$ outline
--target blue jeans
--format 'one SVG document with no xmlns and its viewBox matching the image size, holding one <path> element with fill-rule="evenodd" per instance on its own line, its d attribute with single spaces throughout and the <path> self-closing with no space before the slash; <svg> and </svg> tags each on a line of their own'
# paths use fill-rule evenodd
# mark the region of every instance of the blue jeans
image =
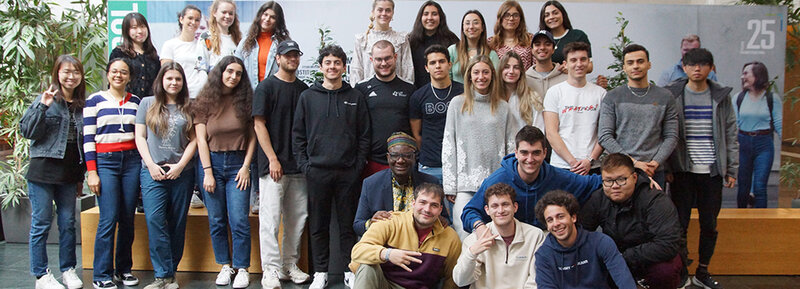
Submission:
<svg viewBox="0 0 800 289">
<path fill-rule="evenodd" d="M 100 194 L 97 198 L 100 215 L 95 239 L 93 281 L 104 281 L 111 280 L 115 267 L 118 274 L 130 272 L 132 265 L 131 248 L 134 238 L 134 216 L 139 193 L 139 174 L 141 167 L 141 158 L 136 149 L 124 151 L 97 153 L 97 170 L 100 180 Z M 117 232 L 116 247 L 115 255 L 111 256 L 115 248 L 114 239 L 115 231 Z"/>
<path fill-rule="evenodd" d="M 751 188 L 755 198 L 753 208 L 767 208 L 767 184 L 770 172 L 772 167 L 774 155 L 774 147 L 772 134 L 766 135 L 751 136 L 742 134 L 738 134 L 739 148 L 739 163 L 737 204 L 739 208 L 746 208 Z"/>
<path fill-rule="evenodd" d="M 30 272 L 33 276 L 41 276 L 47 274 L 48 262 L 46 244 L 53 217 L 53 201 L 55 203 L 59 233 L 59 250 L 60 272 L 65 271 L 76 266 L 76 253 L 75 212 L 77 184 L 50 184 L 27 181 L 29 191 L 28 195 L 32 208 L 30 233 L 29 238 Z"/>
<path fill-rule="evenodd" d="M 228 152 L 211 152 L 210 155 L 213 174 L 216 184 L 214 192 L 208 192 L 201 186 L 204 197 L 204 201 L 208 212 L 209 227 L 215 260 L 218 264 L 231 264 L 231 248 L 228 239 L 229 224 L 233 243 L 233 268 L 248 268 L 250 263 L 251 242 L 250 227 L 248 217 L 249 213 L 250 193 L 249 187 L 244 190 L 237 189 L 236 175 L 244 163 L 245 151 L 230 151 Z M 206 172 L 200 171 L 200 182 L 201 184 Z"/>
<path fill-rule="evenodd" d="M 185 169 L 177 179 L 158 181 L 153 180 L 147 168 L 143 167 L 140 174 L 142 193 L 142 197 L 148 231 L 149 249 L 150 256 L 155 272 L 155 277 L 160 278 L 174 277 L 178 265 L 182 257 L 188 208 L 191 197 L 195 170 L 191 168 Z"/>
</svg>

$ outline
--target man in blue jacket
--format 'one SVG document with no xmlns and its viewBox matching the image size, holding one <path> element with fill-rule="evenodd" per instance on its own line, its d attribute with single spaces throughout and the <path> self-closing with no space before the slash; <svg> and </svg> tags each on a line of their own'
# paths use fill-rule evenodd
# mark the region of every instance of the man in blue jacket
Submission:
<svg viewBox="0 0 800 289">
<path fill-rule="evenodd" d="M 637 286 L 628 268 L 622 255 L 618 250 L 612 239 L 603 233 L 584 230 L 576 225 L 579 207 L 576 198 L 571 194 L 564 191 L 557 190 L 546 193 L 536 205 L 535 210 L 539 221 L 547 226 L 549 232 L 543 244 L 535 253 L 536 281 L 538 288 L 610 288 L 608 277 L 612 278 L 615 285 L 620 289 L 635 289 Z"/>
<path fill-rule="evenodd" d="M 361 237 L 374 222 L 391 219 L 392 212 L 401 212 L 411 210 L 411 204 L 413 200 L 413 192 L 416 187 L 424 183 L 439 184 L 438 178 L 415 170 L 417 149 L 416 140 L 408 134 L 403 132 L 395 132 L 387 140 L 387 151 L 386 156 L 389 168 L 380 171 L 368 177 L 364 180 L 353 227 L 356 233 Z M 441 212 L 446 216 L 445 211 Z"/>
<path fill-rule="evenodd" d="M 527 124 L 517 134 L 515 140 L 516 146 L 515 153 L 507 155 L 501 162 L 501 167 L 485 179 L 478 191 L 464 209 L 461 217 L 466 232 L 471 232 L 477 228 L 479 232 L 486 228 L 484 224 L 492 220 L 484 211 L 484 194 L 487 188 L 496 183 L 505 183 L 511 185 L 516 191 L 519 208 L 515 215 L 518 220 L 545 229 L 544 224 L 538 222 L 536 216 L 534 208 L 537 201 L 546 193 L 552 190 L 563 190 L 574 194 L 581 203 L 585 202 L 594 190 L 601 188 L 602 180 L 599 175 L 582 176 L 552 166 L 544 161 L 546 153 L 545 137 L 541 130 Z"/>
</svg>

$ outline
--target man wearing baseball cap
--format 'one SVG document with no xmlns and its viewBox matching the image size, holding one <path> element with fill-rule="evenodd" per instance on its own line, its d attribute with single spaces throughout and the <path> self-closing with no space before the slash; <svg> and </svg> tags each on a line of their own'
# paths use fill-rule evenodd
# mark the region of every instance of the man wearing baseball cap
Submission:
<svg viewBox="0 0 800 289">
<path fill-rule="evenodd" d="M 535 59 L 535 65 L 530 67 L 526 72 L 526 79 L 528 86 L 532 88 L 536 93 L 541 104 L 548 89 L 557 84 L 565 81 L 568 77 L 566 73 L 562 73 L 561 65 L 552 62 L 551 57 L 554 52 L 555 42 L 551 33 L 545 30 L 541 30 L 533 34 L 533 55 Z"/>
<path fill-rule="evenodd" d="M 292 150 L 292 139 L 291 134 L 296 106 L 301 92 L 307 89 L 307 85 L 296 77 L 296 73 L 302 53 L 297 42 L 290 40 L 280 42 L 277 48 L 276 62 L 279 68 L 277 72 L 260 82 L 254 93 L 252 111 L 258 143 L 258 169 L 260 198 L 259 199 L 259 228 L 260 246 L 263 274 L 261 283 L 264 288 L 280 288 L 280 280 L 291 280 L 295 283 L 304 283 L 311 277 L 297 267 L 302 232 L 308 215 L 307 209 L 308 197 L 305 178 L 298 166 Z M 283 250 L 279 248 L 278 233 L 282 214 L 284 231 L 282 240 Z"/>
</svg>

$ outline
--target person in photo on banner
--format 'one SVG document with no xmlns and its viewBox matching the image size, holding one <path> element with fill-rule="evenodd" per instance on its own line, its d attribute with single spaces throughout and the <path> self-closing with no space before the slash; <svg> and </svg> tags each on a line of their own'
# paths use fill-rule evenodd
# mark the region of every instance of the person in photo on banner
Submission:
<svg viewBox="0 0 800 289">
<path fill-rule="evenodd" d="M 526 70 L 533 65 L 532 46 L 532 34 L 528 32 L 523 10 L 519 3 L 513 0 L 506 0 L 499 8 L 497 14 L 497 19 L 493 31 L 494 35 L 487 40 L 489 45 L 497 54 L 500 59 L 507 53 L 511 51 L 515 52 L 522 61 L 522 71 Z"/>
<path fill-rule="evenodd" d="M 586 76 L 590 60 L 588 54 L 589 45 L 582 42 L 571 42 L 564 48 L 568 77 L 566 81 L 555 85 L 548 90 L 544 102 L 544 110 L 543 114 L 548 133 L 546 136 L 554 152 L 549 163 L 558 168 L 569 170 L 580 175 L 599 174 L 599 162 L 596 162 L 603 150 L 598 142 L 597 129 L 601 103 L 606 94 L 606 90 L 599 86 L 587 81 Z"/>
<path fill-rule="evenodd" d="M 395 132 L 386 140 L 388 148 L 385 157 L 389 164 L 389 168 L 380 171 L 367 178 L 363 182 L 357 210 L 353 227 L 356 233 L 361 236 L 376 222 L 392 219 L 392 212 L 402 212 L 411 210 L 412 194 L 415 188 L 424 183 L 430 183 L 439 184 L 439 180 L 435 177 L 415 170 L 417 150 L 416 139 L 403 132 Z M 442 217 L 447 218 L 447 211 L 442 211 Z M 442 221 L 443 225 L 447 226 L 448 222 Z"/>
<path fill-rule="evenodd" d="M 467 236 L 461 221 L 462 210 L 478 189 L 485 178 L 498 168 L 503 157 L 513 150 L 516 122 L 513 115 L 509 111 L 508 103 L 503 100 L 500 90 L 502 83 L 497 77 L 492 62 L 488 56 L 480 55 L 472 58 L 468 66 L 464 93 L 454 98 L 449 104 L 443 137 L 442 157 L 443 186 L 449 202 L 453 203 L 454 226 L 461 239 Z"/>
<path fill-rule="evenodd" d="M 36 278 L 35 289 L 62 289 L 66 288 L 73 289 L 83 288 L 83 283 L 77 272 L 75 215 L 76 197 L 82 195 L 82 185 L 86 169 L 81 142 L 84 136 L 82 111 L 86 100 L 86 85 L 83 66 L 79 60 L 69 55 L 60 55 L 55 61 L 51 74 L 50 87 L 36 98 L 26 110 L 19 122 L 19 129 L 21 136 L 31 141 L 29 149 L 30 160 L 26 175 L 31 211 L 31 222 L 29 237 L 30 274 Z M 64 285 L 58 282 L 48 268 L 48 259 L 46 245 L 54 214 L 54 208 L 58 226 L 59 271 Z"/>
<path fill-rule="evenodd" d="M 300 94 L 295 114 L 292 132 L 293 148 L 299 169 L 306 175 L 309 197 L 309 227 L 313 269 L 316 273 L 309 288 L 314 289 L 322 289 L 328 284 L 330 248 L 330 232 L 331 210 L 335 205 L 339 232 L 340 251 L 345 263 L 349 263 L 351 250 L 356 241 L 353 224 L 358 203 L 358 193 L 360 182 L 360 175 L 364 168 L 370 151 L 370 120 L 369 109 L 363 95 L 341 79 L 346 69 L 347 56 L 339 45 L 328 45 L 320 49 L 317 61 L 323 74 L 323 80 L 317 82 Z M 344 272 L 344 281 L 351 289 L 354 277 L 352 272 Z"/>
<path fill-rule="evenodd" d="M 350 85 L 354 86 L 369 79 L 376 73 L 372 61 L 371 55 L 372 49 L 377 41 L 384 40 L 388 41 L 394 46 L 394 50 L 396 54 L 396 73 L 399 78 L 408 83 L 414 83 L 414 63 L 412 57 L 411 49 L 406 32 L 396 32 L 390 25 L 394 15 L 395 9 L 395 4 L 393 0 L 373 0 L 370 16 L 370 23 L 365 33 L 355 35 L 355 41 L 353 58 L 350 64 L 349 79 Z"/>
<path fill-rule="evenodd" d="M 366 166 L 361 175 L 362 179 L 382 170 L 389 168 L 389 164 L 385 156 L 387 149 L 386 139 L 396 132 L 411 133 L 409 118 L 409 98 L 415 89 L 413 85 L 399 78 L 396 73 L 397 55 L 391 42 L 384 40 L 379 40 L 371 47 L 370 60 L 375 72 L 374 76 L 354 86 L 365 98 L 369 109 L 371 137 L 370 150 Z"/>
<path fill-rule="evenodd" d="M 257 153 L 260 192 L 259 203 L 259 233 L 262 273 L 261 288 L 280 288 L 280 280 L 291 280 L 294 284 L 304 283 L 311 277 L 297 267 L 300 255 L 301 237 L 308 215 L 308 195 L 306 178 L 298 167 L 297 162 L 292 150 L 292 129 L 296 107 L 300 94 L 309 87 L 295 76 L 303 53 L 298 44 L 290 39 L 279 44 L 275 55 L 279 70 L 257 85 L 254 93 L 252 114 L 259 145 Z M 280 225 L 283 225 L 282 240 L 278 239 Z"/>
<path fill-rule="evenodd" d="M 490 60 L 490 64 L 496 68 L 499 58 L 494 50 L 492 50 L 487 41 L 487 37 L 486 24 L 483 16 L 479 10 L 469 10 L 463 15 L 461 23 L 461 34 L 460 41 L 448 47 L 448 53 L 450 56 L 451 69 L 450 70 L 450 79 L 463 84 L 468 72 L 467 67 L 473 57 L 480 55 L 487 56 Z"/>
<path fill-rule="evenodd" d="M 517 131 L 526 125 L 533 125 L 544 130 L 544 121 L 542 115 L 543 106 L 542 101 L 543 97 L 539 96 L 536 92 L 529 87 L 523 77 L 522 58 L 513 51 L 510 51 L 500 59 L 497 78 L 502 80 L 502 85 L 500 89 L 503 97 L 509 103 L 509 111 L 513 116 L 517 126 L 514 130 Z"/>
<path fill-rule="evenodd" d="M 779 140 L 782 139 L 783 101 L 779 94 L 772 92 L 767 68 L 763 63 L 755 61 L 744 65 L 741 76 L 742 91 L 731 95 L 737 120 L 739 149 L 739 161 L 737 203 L 739 208 L 751 207 L 758 208 L 766 208 L 768 201 L 768 181 L 772 168 L 775 150 L 772 135 L 777 134 Z"/>
<path fill-rule="evenodd" d="M 206 47 L 209 51 L 209 69 L 213 67 L 223 56 L 234 55 L 237 45 L 242 40 L 242 34 L 239 27 L 240 27 L 239 19 L 236 11 L 237 7 L 233 0 L 215 0 L 209 8 L 208 31 L 201 36 L 205 43 Z"/>
<path fill-rule="evenodd" d="M 143 289 L 179 288 L 175 277 L 176 269 L 181 260 L 183 253 L 187 216 L 194 178 L 194 157 L 196 149 L 196 141 L 189 108 L 188 90 L 184 83 L 185 73 L 177 62 L 167 62 L 159 71 L 154 88 L 154 96 L 143 98 L 137 111 L 135 129 L 135 139 L 142 162 L 140 173 L 140 179 L 148 236 L 150 259 L 154 269 L 155 280 Z"/>
<path fill-rule="evenodd" d="M 425 51 L 431 46 L 436 44 L 447 47 L 460 41 L 458 36 L 450 30 L 447 24 L 446 16 L 440 4 L 434 1 L 428 0 L 422 4 L 420 8 L 413 26 L 412 30 L 408 35 L 408 40 L 410 44 L 414 69 L 414 84 L 417 90 L 431 82 L 430 75 L 426 69 L 427 64 Z"/>
<path fill-rule="evenodd" d="M 138 96 L 148 96 L 153 95 L 153 84 L 161 66 L 157 52 L 151 40 L 151 32 L 146 18 L 138 12 L 126 14 L 122 21 L 122 43 L 113 49 L 110 54 L 109 59 L 122 58 L 126 58 L 135 69 L 132 73 L 131 78 L 126 90 Z"/>
<path fill-rule="evenodd" d="M 268 1 L 260 6 L 254 18 L 246 35 L 238 44 L 235 51 L 235 56 L 242 60 L 250 82 L 251 87 L 254 88 L 262 81 L 278 71 L 278 66 L 275 61 L 275 57 L 278 44 L 283 41 L 291 39 L 286 24 L 283 10 L 280 4 L 274 1 Z"/>
<path fill-rule="evenodd" d="M 670 173 L 668 180 L 672 185 L 671 196 L 677 210 L 681 226 L 681 256 L 683 263 L 681 275 L 684 286 L 688 277 L 688 267 L 691 262 L 688 258 L 687 234 L 693 206 L 697 208 L 700 229 L 698 251 L 699 263 L 691 283 L 697 286 L 714 289 L 723 288 L 720 284 L 712 278 L 708 270 L 709 263 L 715 250 L 717 237 L 717 218 L 721 208 L 723 187 L 734 188 L 739 166 L 739 148 L 735 113 L 731 98 L 731 88 L 710 80 L 708 76 L 714 67 L 713 55 L 707 49 L 695 48 L 684 54 L 682 60 L 684 71 L 688 77 L 673 82 L 666 87 L 674 96 L 678 118 L 678 133 L 677 144 L 666 165 Z"/>
<path fill-rule="evenodd" d="M 235 275 L 232 284 L 232 288 L 246 288 L 249 284 L 249 274 L 247 270 L 250 266 L 251 244 L 250 224 L 248 218 L 250 194 L 251 166 L 256 145 L 256 139 L 251 114 L 253 90 L 241 59 L 234 56 L 226 56 L 211 70 L 208 81 L 192 105 L 199 157 L 202 169 L 201 173 L 203 198 L 208 212 L 210 237 L 215 260 L 222 268 L 215 281 L 216 285 L 227 286 Z M 231 242 L 229 242 L 228 232 L 230 228 Z"/>
<path fill-rule="evenodd" d="M 193 99 L 197 97 L 206 82 L 209 64 L 209 54 L 204 42 L 197 39 L 197 31 L 199 27 L 202 16 L 201 10 L 197 7 L 191 4 L 184 7 L 178 14 L 178 25 L 180 29 L 179 34 L 174 38 L 167 40 L 163 45 L 161 50 L 161 65 L 165 64 L 170 61 L 176 62 L 183 67 L 186 77 L 185 84 L 189 90 L 189 96 Z"/>
<path fill-rule="evenodd" d="M 535 251 L 544 243 L 546 235 L 541 229 L 519 221 L 514 216 L 519 207 L 516 201 L 516 192 L 510 185 L 503 183 L 497 183 L 488 188 L 484 197 L 485 204 L 484 211 L 491 217 L 492 221 L 486 224 L 487 230 L 470 234 L 463 242 L 461 254 L 453 271 L 453 281 L 460 286 L 470 286 L 470 288 L 485 288 L 530 289 L 537 288 L 535 280 Z"/>
<path fill-rule="evenodd" d="M 648 80 L 648 72 L 651 67 L 648 49 L 638 44 L 631 44 L 623 49 L 623 69 L 627 77 L 627 83 L 608 92 L 601 104 L 598 131 L 599 144 L 609 153 L 625 153 L 633 158 L 635 167 L 644 171 L 663 188 L 665 184 L 665 178 L 664 167 L 668 158 L 672 153 L 678 141 L 678 112 L 673 94 L 668 90 L 651 84 Z M 651 121 L 641 121 L 646 118 Z"/>
<path fill-rule="evenodd" d="M 126 286 L 137 286 L 139 279 L 131 274 L 132 262 L 132 245 L 134 238 L 134 216 L 140 188 L 139 177 L 141 166 L 141 158 L 136 148 L 134 137 L 135 121 L 140 98 L 126 91 L 133 68 L 125 58 L 117 58 L 109 61 L 106 70 L 109 89 L 95 93 L 89 96 L 83 109 L 84 139 L 83 145 L 88 174 L 87 185 L 96 196 L 99 209 L 99 218 L 95 239 L 93 269 L 93 285 L 95 289 L 117 288 L 112 279 Z"/>
</svg>

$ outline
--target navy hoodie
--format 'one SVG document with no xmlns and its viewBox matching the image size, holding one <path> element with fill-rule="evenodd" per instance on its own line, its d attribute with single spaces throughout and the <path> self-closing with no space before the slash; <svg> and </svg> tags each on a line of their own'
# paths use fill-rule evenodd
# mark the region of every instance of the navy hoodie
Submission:
<svg viewBox="0 0 800 289">
<path fill-rule="evenodd" d="M 368 109 L 363 95 L 345 82 L 337 90 L 329 90 L 323 87 L 321 82 L 317 82 L 308 89 L 301 93 L 297 104 L 292 133 L 293 137 L 293 149 L 298 163 L 298 167 L 307 174 L 311 167 L 333 169 L 347 169 L 352 168 L 360 171 L 364 166 L 370 147 L 370 124 Z"/>
<path fill-rule="evenodd" d="M 538 222 L 535 212 L 535 205 L 542 196 L 551 190 L 563 190 L 573 194 L 583 205 L 589 198 L 593 191 L 601 187 L 602 179 L 600 175 L 594 175 L 582 176 L 563 169 L 553 167 L 544 161 L 541 165 L 538 176 L 533 183 L 527 184 L 522 180 L 517 171 L 517 159 L 513 153 L 504 157 L 501 163 L 501 167 L 484 180 L 477 192 L 463 210 L 461 217 L 465 232 L 472 232 L 472 225 L 476 221 L 481 220 L 485 223 L 491 222 L 491 218 L 487 215 L 484 209 L 485 202 L 483 193 L 492 185 L 498 183 L 506 183 L 514 188 L 517 195 L 516 200 L 520 206 L 514 217 L 522 222 L 536 226 L 546 231 L 546 226 Z"/>
<path fill-rule="evenodd" d="M 607 277 L 611 276 L 618 288 L 623 289 L 637 289 L 636 284 L 621 254 L 617 249 L 612 239 L 603 233 L 586 231 L 577 226 L 577 238 L 575 244 L 568 248 L 561 246 L 553 234 L 548 234 L 544 243 L 535 253 L 536 282 L 539 289 L 556 288 L 562 289 L 573 288 L 610 288 Z"/>
</svg>

